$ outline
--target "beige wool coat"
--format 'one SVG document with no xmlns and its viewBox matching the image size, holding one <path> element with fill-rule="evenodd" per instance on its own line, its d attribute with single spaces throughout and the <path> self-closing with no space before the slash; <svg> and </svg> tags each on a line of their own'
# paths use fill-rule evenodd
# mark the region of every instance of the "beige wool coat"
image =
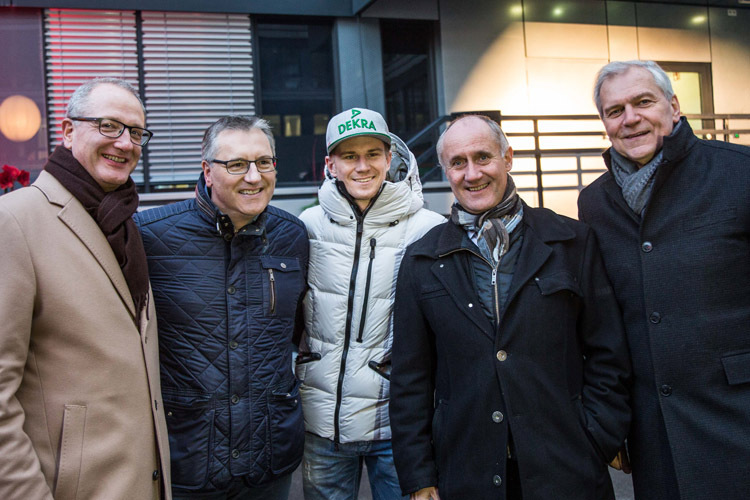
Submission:
<svg viewBox="0 0 750 500">
<path fill-rule="evenodd" d="M 43 171 L 34 185 L 0 197 L 0 498 L 5 500 L 26 499 L 155 499 L 170 496 L 168 443 L 160 389 L 157 329 L 151 292 L 139 329 L 134 322 L 135 310 L 126 281 L 105 236 L 77 199 L 48 173 Z"/>
</svg>

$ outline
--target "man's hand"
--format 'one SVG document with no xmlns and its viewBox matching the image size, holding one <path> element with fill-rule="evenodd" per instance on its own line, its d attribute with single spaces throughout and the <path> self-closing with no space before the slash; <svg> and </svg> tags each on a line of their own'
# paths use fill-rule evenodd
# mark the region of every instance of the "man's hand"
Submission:
<svg viewBox="0 0 750 500">
<path fill-rule="evenodd" d="M 627 474 L 631 474 L 632 470 L 627 449 L 625 444 L 623 444 L 618 452 L 616 456 L 609 464 L 609 466 L 617 470 L 620 470 Z"/>
<path fill-rule="evenodd" d="M 438 493 L 438 489 L 435 487 L 428 487 L 420 490 L 410 495 L 410 500 L 440 500 L 440 497 Z"/>
</svg>

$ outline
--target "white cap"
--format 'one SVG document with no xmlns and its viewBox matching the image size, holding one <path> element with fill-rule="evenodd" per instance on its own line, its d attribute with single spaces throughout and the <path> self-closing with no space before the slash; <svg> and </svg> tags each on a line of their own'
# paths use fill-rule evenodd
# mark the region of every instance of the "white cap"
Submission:
<svg viewBox="0 0 750 500">
<path fill-rule="evenodd" d="M 371 136 L 379 139 L 390 146 L 391 140 L 386 122 L 380 113 L 368 109 L 360 108 L 353 108 L 336 115 L 329 121 L 327 128 L 326 139 L 327 151 L 329 155 L 335 148 L 339 144 L 343 141 L 354 137 L 363 136 Z"/>
</svg>

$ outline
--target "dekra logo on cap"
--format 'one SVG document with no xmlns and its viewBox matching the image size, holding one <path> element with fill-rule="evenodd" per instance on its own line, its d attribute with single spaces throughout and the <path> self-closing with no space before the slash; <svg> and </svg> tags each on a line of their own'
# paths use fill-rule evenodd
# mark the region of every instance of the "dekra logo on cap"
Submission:
<svg viewBox="0 0 750 500">
<path fill-rule="evenodd" d="M 362 112 L 353 108 L 351 119 L 343 123 L 338 125 L 338 130 L 339 134 L 344 134 L 347 130 L 362 129 L 368 129 L 372 130 L 377 131 L 374 122 L 370 121 L 366 119 L 362 118 L 354 118 Z"/>
</svg>

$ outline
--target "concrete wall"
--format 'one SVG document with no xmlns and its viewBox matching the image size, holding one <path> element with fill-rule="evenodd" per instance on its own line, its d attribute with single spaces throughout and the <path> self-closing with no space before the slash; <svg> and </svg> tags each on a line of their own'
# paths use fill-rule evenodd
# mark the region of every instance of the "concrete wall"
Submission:
<svg viewBox="0 0 750 500">
<path fill-rule="evenodd" d="M 596 113 L 590 97 L 594 77 L 598 69 L 611 60 L 642 59 L 676 62 L 707 62 L 712 64 L 715 113 L 750 113 L 750 95 L 747 91 L 750 71 L 750 9 L 707 8 L 702 6 L 651 4 L 628 2 L 594 2 L 579 0 L 566 3 L 571 16 L 563 11 L 555 18 L 553 1 L 540 0 L 463 0 L 439 0 L 443 97 L 448 111 L 491 109 L 499 109 L 505 114 L 573 114 Z"/>
</svg>

